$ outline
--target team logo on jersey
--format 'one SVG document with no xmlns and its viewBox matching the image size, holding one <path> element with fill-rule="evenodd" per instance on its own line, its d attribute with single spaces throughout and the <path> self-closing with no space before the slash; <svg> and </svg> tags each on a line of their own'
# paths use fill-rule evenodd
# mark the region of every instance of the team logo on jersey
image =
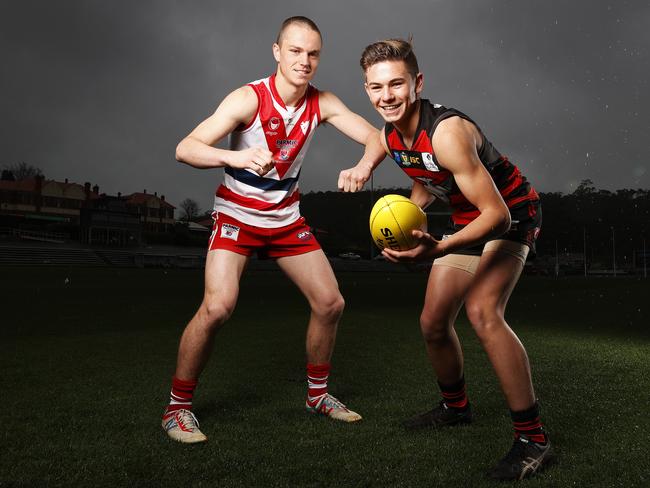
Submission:
<svg viewBox="0 0 650 488">
<path fill-rule="evenodd" d="M 220 237 L 230 239 L 236 241 L 238 240 L 238 236 L 240 229 L 239 227 L 228 223 L 222 223 L 221 228 Z"/>
<path fill-rule="evenodd" d="M 290 157 L 291 150 L 298 145 L 298 141 L 291 139 L 280 139 L 276 141 L 276 148 L 280 149 L 279 154 L 279 158 L 284 161 L 288 160 Z"/>
<path fill-rule="evenodd" d="M 280 124 L 280 120 L 276 117 L 272 117 L 269 121 L 268 125 L 270 130 L 273 131 L 277 130 L 278 129 Z"/>
<path fill-rule="evenodd" d="M 422 159 L 427 170 L 434 172 L 439 172 L 440 168 L 434 162 L 432 153 L 426 152 L 420 154 L 422 154 Z"/>
<path fill-rule="evenodd" d="M 307 240 L 311 239 L 312 236 L 311 232 L 307 231 L 301 231 L 295 236 L 300 240 Z"/>
<path fill-rule="evenodd" d="M 300 127 L 304 135 L 306 135 L 309 127 L 309 121 L 303 121 L 302 123 L 301 121 Z"/>
<path fill-rule="evenodd" d="M 422 157 L 422 153 L 415 151 L 394 151 L 393 155 L 393 159 L 401 166 L 409 167 L 413 165 L 415 167 L 423 165 Z"/>
</svg>

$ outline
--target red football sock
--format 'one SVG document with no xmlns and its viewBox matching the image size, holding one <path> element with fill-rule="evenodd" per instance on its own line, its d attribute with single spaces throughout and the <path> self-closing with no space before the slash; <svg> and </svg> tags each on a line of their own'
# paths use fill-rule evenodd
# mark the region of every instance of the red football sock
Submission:
<svg viewBox="0 0 650 488">
<path fill-rule="evenodd" d="M 511 410 L 510 412 L 515 432 L 515 438 L 519 438 L 521 435 L 525 435 L 530 440 L 537 443 L 544 444 L 547 442 L 547 437 L 540 419 L 540 413 L 537 401 L 533 406 L 526 410 L 517 412 Z"/>
<path fill-rule="evenodd" d="M 466 390 L 464 376 L 459 381 L 452 385 L 443 385 L 438 382 L 440 388 L 444 403 L 450 408 L 463 411 L 468 408 L 469 404 L 468 398 L 466 394 Z"/>
<path fill-rule="evenodd" d="M 165 411 L 165 415 L 175 411 L 183 409 L 192 411 L 192 402 L 194 391 L 197 385 L 197 380 L 181 380 L 173 376 L 172 381 L 172 387 L 170 395 L 170 403 Z"/>
<path fill-rule="evenodd" d="M 330 370 L 330 364 L 328 363 L 320 365 L 315 365 L 308 362 L 307 367 L 308 393 L 307 403 L 312 406 L 315 406 L 322 397 L 327 394 L 327 382 Z"/>
</svg>

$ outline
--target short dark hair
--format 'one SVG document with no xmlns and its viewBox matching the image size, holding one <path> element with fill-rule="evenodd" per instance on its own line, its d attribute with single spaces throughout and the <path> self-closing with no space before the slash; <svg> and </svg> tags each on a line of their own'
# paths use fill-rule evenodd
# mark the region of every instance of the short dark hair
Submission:
<svg viewBox="0 0 650 488">
<path fill-rule="evenodd" d="M 303 16 L 294 16 L 286 19 L 283 22 L 277 36 L 276 43 L 280 44 L 281 39 L 284 32 L 288 27 L 294 24 L 299 24 L 312 30 L 318 33 L 322 40 L 322 35 L 318 27 L 315 22 L 308 18 Z"/>
<path fill-rule="evenodd" d="M 407 41 L 402 39 L 389 39 L 376 42 L 367 46 L 363 52 L 360 60 L 360 64 L 364 73 L 372 66 L 380 62 L 389 61 L 404 61 L 410 74 L 415 78 L 419 72 L 417 59 L 413 51 L 412 38 Z"/>
</svg>

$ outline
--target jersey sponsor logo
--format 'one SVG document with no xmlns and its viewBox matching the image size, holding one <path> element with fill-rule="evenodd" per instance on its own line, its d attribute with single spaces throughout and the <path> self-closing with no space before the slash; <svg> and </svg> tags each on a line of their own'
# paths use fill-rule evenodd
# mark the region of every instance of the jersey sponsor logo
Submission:
<svg viewBox="0 0 650 488">
<path fill-rule="evenodd" d="M 287 147 L 294 147 L 298 144 L 298 140 L 288 139 L 279 139 L 276 141 L 276 145 L 278 148 Z"/>
<path fill-rule="evenodd" d="M 311 239 L 312 235 L 311 232 L 307 231 L 302 231 L 298 233 L 297 232 L 296 237 L 300 240 L 307 240 Z"/>
<path fill-rule="evenodd" d="M 221 237 L 229 239 L 236 241 L 238 240 L 238 236 L 240 229 L 239 227 L 228 223 L 223 223 L 221 226 L 220 238 Z"/>
<path fill-rule="evenodd" d="M 279 118 L 275 117 L 272 117 L 269 121 L 268 125 L 270 130 L 273 131 L 275 131 L 279 128 L 280 122 Z"/>
<path fill-rule="evenodd" d="M 279 154 L 279 158 L 283 161 L 287 161 L 290 157 L 291 150 L 298 145 L 298 141 L 291 139 L 278 139 L 276 142 L 276 148 L 280 149 Z"/>
<path fill-rule="evenodd" d="M 415 151 L 393 151 L 393 158 L 400 166 L 409 167 L 420 167 L 424 166 L 422 159 L 422 153 Z"/>
<path fill-rule="evenodd" d="M 441 171 L 438 165 L 434 162 L 432 153 L 428 152 L 411 151 L 403 150 L 399 151 L 394 149 L 393 154 L 393 159 L 402 167 L 410 167 L 435 172 L 439 172 Z"/>
<path fill-rule="evenodd" d="M 434 172 L 439 172 L 440 168 L 434 162 L 432 153 L 427 152 L 423 152 L 422 155 L 422 159 L 425 166 L 427 170 Z"/>
</svg>

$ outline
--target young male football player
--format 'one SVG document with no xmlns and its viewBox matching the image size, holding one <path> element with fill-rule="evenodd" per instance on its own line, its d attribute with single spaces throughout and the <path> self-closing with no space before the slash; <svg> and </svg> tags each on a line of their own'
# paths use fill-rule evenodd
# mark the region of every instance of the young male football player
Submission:
<svg viewBox="0 0 650 488">
<path fill-rule="evenodd" d="M 359 421 L 361 417 L 328 393 L 328 378 L 338 322 L 345 305 L 335 277 L 328 261 L 299 211 L 298 176 L 310 141 L 318 124 L 326 121 L 354 140 L 366 146 L 362 162 L 373 165 L 385 156 L 377 131 L 361 117 L 353 113 L 332 93 L 317 90 L 310 83 L 318 67 L 322 41 L 319 29 L 309 18 L 292 16 L 283 23 L 272 50 L 278 67 L 273 75 L 250 83 L 230 93 L 211 116 L 197 126 L 177 147 L 176 159 L 198 168 L 226 168 L 223 184 L 216 190 L 213 231 L 210 239 L 205 271 L 205 291 L 202 304 L 183 332 L 179 347 L 175 374 L 172 380 L 171 399 L 162 419 L 162 427 L 172 439 L 189 444 L 206 440 L 192 411 L 193 394 L 199 377 L 210 355 L 215 334 L 232 314 L 238 295 L 240 277 L 252 253 L 275 259 L 278 265 L 307 298 L 311 308 L 306 340 L 308 390 L 306 404 L 307 411 L 347 422 Z M 215 144 L 230 134 L 230 150 L 215 148 Z"/>
<path fill-rule="evenodd" d="M 529 252 L 534 249 L 541 222 L 541 210 L 538 195 L 516 166 L 498 152 L 471 118 L 457 110 L 432 103 L 420 97 L 423 81 L 411 44 L 403 40 L 390 39 L 369 45 L 362 54 L 361 65 L 365 75 L 365 88 L 372 104 L 386 122 L 382 132 L 382 141 L 388 154 L 413 180 L 411 199 L 424 209 L 437 198 L 450 205 L 453 211 L 450 231 L 441 241 L 419 231 L 413 231 L 420 244 L 410 251 L 399 252 L 386 249 L 382 253 L 394 263 L 433 258 L 420 324 L 428 355 L 438 380 L 442 400 L 431 410 L 404 422 L 406 428 L 441 427 L 470 423 L 473 418 L 465 386 L 462 349 L 453 325 L 463 303 L 470 322 L 493 366 L 510 409 L 515 435 L 511 450 L 488 474 L 496 479 L 522 479 L 536 472 L 551 459 L 550 443 L 541 423 L 528 360 L 524 347 L 504 319 L 505 308 Z M 361 161 L 357 166 L 340 174 L 341 188 L 353 191 L 362 187 L 376 165 L 369 161 Z"/>
</svg>

